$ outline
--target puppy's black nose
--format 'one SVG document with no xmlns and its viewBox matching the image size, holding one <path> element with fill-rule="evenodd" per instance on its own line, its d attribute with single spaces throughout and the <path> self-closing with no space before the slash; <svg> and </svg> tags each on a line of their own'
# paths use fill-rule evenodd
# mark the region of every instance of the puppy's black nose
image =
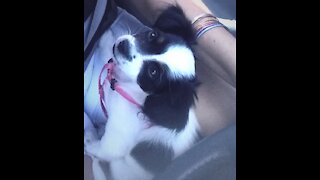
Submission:
<svg viewBox="0 0 320 180">
<path fill-rule="evenodd" d="M 124 55 L 124 56 L 129 57 L 130 54 L 129 53 L 130 44 L 128 40 L 124 40 L 120 42 L 117 47 L 119 52 Z"/>
</svg>

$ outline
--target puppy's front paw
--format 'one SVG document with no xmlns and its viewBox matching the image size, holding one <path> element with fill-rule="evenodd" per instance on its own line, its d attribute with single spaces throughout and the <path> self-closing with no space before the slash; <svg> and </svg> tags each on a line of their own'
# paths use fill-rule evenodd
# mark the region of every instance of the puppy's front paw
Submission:
<svg viewBox="0 0 320 180">
<path fill-rule="evenodd" d="M 89 143 L 85 143 L 84 146 L 84 150 L 85 154 L 86 154 L 92 157 L 97 158 L 98 158 L 97 155 L 99 147 L 99 141 L 89 141 Z"/>
<path fill-rule="evenodd" d="M 98 141 L 97 135 L 94 131 L 86 130 L 84 132 L 84 153 L 87 154 L 93 154 L 91 153 L 87 150 L 91 148 L 87 148 L 89 147 L 93 145 L 91 144 L 95 144 L 93 143 Z"/>
<path fill-rule="evenodd" d="M 88 129 L 90 130 L 85 130 L 84 133 L 84 144 L 88 144 L 98 140 L 97 134 L 94 130 Z"/>
</svg>

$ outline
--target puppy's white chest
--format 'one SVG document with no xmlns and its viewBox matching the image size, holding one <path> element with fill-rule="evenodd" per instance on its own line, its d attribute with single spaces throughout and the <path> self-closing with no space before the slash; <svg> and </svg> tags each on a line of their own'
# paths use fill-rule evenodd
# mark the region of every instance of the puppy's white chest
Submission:
<svg viewBox="0 0 320 180">
<path fill-rule="evenodd" d="M 104 102 L 105 100 L 105 107 L 107 111 L 108 115 L 108 116 L 113 117 L 120 123 L 119 126 L 126 124 L 129 124 L 138 123 L 143 120 L 143 116 L 140 108 L 136 105 L 130 102 L 117 92 L 113 90 L 109 87 L 108 83 L 105 87 L 105 88 L 109 88 L 105 91 L 105 97 Z"/>
</svg>

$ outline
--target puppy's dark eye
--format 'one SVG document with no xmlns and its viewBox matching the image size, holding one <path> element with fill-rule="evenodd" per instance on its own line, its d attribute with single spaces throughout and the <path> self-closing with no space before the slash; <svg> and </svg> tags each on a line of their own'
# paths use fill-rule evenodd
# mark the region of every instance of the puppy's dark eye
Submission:
<svg viewBox="0 0 320 180">
<path fill-rule="evenodd" d="M 153 40 L 157 39 L 158 35 L 159 35 L 158 32 L 154 31 L 150 31 L 148 34 L 148 37 L 149 41 L 153 41 Z"/>
<path fill-rule="evenodd" d="M 151 76 L 155 76 L 158 72 L 157 73 L 157 69 L 152 69 L 151 71 L 150 69 L 150 74 Z"/>
<path fill-rule="evenodd" d="M 153 64 L 149 66 L 148 69 L 148 74 L 150 78 L 155 79 L 160 75 L 160 70 L 159 66 L 158 66 L 154 64 Z"/>
</svg>

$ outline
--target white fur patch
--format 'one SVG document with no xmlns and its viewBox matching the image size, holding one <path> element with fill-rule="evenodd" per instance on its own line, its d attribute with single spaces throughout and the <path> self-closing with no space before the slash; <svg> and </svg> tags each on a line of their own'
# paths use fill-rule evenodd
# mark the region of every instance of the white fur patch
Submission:
<svg viewBox="0 0 320 180">
<path fill-rule="evenodd" d="M 173 45 L 175 46 L 170 46 L 166 52 L 162 54 L 158 55 L 155 55 L 143 56 L 143 58 L 148 59 L 156 59 L 156 60 L 165 64 L 168 66 L 171 73 L 172 77 L 177 79 L 181 77 L 190 77 L 195 75 L 195 60 L 191 50 L 185 46 L 181 45 Z"/>
</svg>

